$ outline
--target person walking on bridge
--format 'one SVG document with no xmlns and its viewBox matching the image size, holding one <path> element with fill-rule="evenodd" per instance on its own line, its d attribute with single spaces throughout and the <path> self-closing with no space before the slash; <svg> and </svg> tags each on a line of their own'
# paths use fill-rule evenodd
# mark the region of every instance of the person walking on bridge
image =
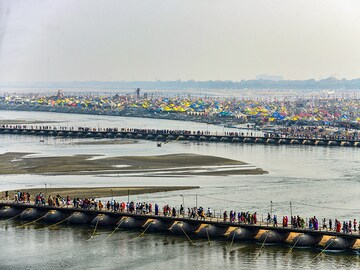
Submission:
<svg viewBox="0 0 360 270">
<path fill-rule="evenodd" d="M 355 219 L 354 218 L 353 223 L 354 232 L 356 232 L 357 224 L 357 220 Z"/>
<path fill-rule="evenodd" d="M 100 211 L 104 210 L 103 209 L 103 205 L 100 199 L 98 205 Z"/>
<path fill-rule="evenodd" d="M 223 214 L 223 221 L 226 222 L 228 217 L 227 212 L 226 210 Z"/>
<path fill-rule="evenodd" d="M 274 227 L 278 227 L 277 222 L 277 217 L 275 214 L 273 220 Z"/>
<path fill-rule="evenodd" d="M 323 218 L 323 224 L 322 228 L 325 230 L 327 230 L 326 218 Z"/>
<path fill-rule="evenodd" d="M 185 211 L 184 213 L 184 208 L 182 204 L 181 203 L 180 210 L 180 214 L 183 215 L 184 215 Z"/>
<path fill-rule="evenodd" d="M 271 221 L 271 217 L 269 212 L 267 215 L 267 226 Z"/>
</svg>

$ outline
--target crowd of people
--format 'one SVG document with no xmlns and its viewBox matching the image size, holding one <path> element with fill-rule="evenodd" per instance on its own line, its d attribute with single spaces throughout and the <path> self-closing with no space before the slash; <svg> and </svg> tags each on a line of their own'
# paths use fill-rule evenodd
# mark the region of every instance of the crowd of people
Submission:
<svg viewBox="0 0 360 270">
<path fill-rule="evenodd" d="M 238 223 L 251 224 L 257 224 L 257 214 L 256 212 L 252 213 L 248 212 L 238 212 L 236 215 L 236 211 L 231 210 L 228 215 L 227 211 L 224 211 L 223 216 L 223 221 L 225 222 L 230 221 L 228 222 L 232 223 L 236 222 L 236 218 Z"/>
<path fill-rule="evenodd" d="M 263 219 L 259 222 L 257 212 L 234 211 L 234 210 L 218 212 L 217 215 L 210 207 L 206 210 L 202 207 L 188 207 L 186 212 L 184 206 L 176 207 L 165 204 L 161 210 L 158 204 L 154 204 L 147 202 L 122 202 L 111 199 L 106 201 L 98 200 L 94 198 L 75 198 L 71 199 L 70 196 L 63 197 L 58 194 L 55 196 L 49 195 L 46 200 L 44 193 L 40 193 L 35 196 L 33 201 L 35 205 L 40 206 L 63 207 L 70 207 L 82 209 L 138 214 L 139 215 L 152 215 L 168 217 L 177 217 L 201 220 L 215 220 L 224 222 L 245 224 L 254 225 L 263 225 L 279 227 L 277 215 L 272 215 L 268 213 L 265 222 Z M 337 219 L 322 219 L 322 227 L 316 216 L 311 217 L 306 219 L 298 215 L 289 217 L 284 215 L 282 218 L 282 227 L 286 228 L 315 230 L 321 230 L 332 231 L 346 234 L 360 231 L 360 226 L 356 219 L 341 222 Z M 32 204 L 30 193 L 26 192 L 18 191 L 13 194 L 13 199 L 9 197 L 9 192 L 5 190 L 3 199 L 6 201 L 12 201 L 17 204 Z"/>
<path fill-rule="evenodd" d="M 190 117 L 194 114 L 201 118 L 207 119 L 212 117 L 223 118 L 233 118 L 242 123 L 252 121 L 258 123 L 304 122 L 309 123 L 321 123 L 335 125 L 341 125 L 341 123 L 360 123 L 360 100 L 356 97 L 338 97 L 324 96 L 320 97 L 298 96 L 284 97 L 280 99 L 276 98 L 235 98 L 221 97 L 179 96 L 145 95 L 118 94 L 105 96 L 65 94 L 61 91 L 56 94 L 26 95 L 18 95 L 4 94 L 0 99 L 0 106 L 32 108 L 48 108 L 54 111 L 62 111 L 70 110 L 83 113 L 101 112 L 105 113 L 110 112 L 119 113 L 126 112 L 130 115 L 153 114 L 153 118 L 160 114 L 183 115 Z"/>
<path fill-rule="evenodd" d="M 201 130 L 181 130 L 159 129 L 149 129 L 127 128 L 118 128 L 108 127 L 104 128 L 100 127 L 96 128 L 86 127 L 75 127 L 28 125 L 14 125 L 6 124 L 0 126 L 1 129 L 11 129 L 49 131 L 54 131 L 59 132 L 63 131 L 74 132 L 92 132 L 113 133 L 121 132 L 124 133 L 147 134 L 152 135 L 164 135 L 164 139 L 171 135 L 176 136 L 182 135 L 187 136 L 217 136 L 240 137 L 247 137 L 280 138 L 303 139 L 330 140 L 358 141 L 360 138 L 360 131 L 348 128 L 332 128 L 324 126 L 277 126 L 271 131 L 265 131 L 261 132 L 257 131 L 252 132 L 237 131 L 217 131 L 213 132 Z"/>
<path fill-rule="evenodd" d="M 360 132 L 356 130 L 347 128 L 341 129 L 328 128 L 324 126 L 303 126 L 296 125 L 292 126 L 279 126 L 277 130 L 271 134 L 268 134 L 269 137 L 281 137 L 290 138 L 313 139 L 336 140 L 348 140 L 346 141 L 354 140 L 358 140 L 360 136 Z"/>
<path fill-rule="evenodd" d="M 21 202 L 26 203 L 24 202 L 29 203 L 30 203 L 30 194 L 28 192 L 24 192 L 18 191 L 14 194 L 14 201 L 17 203 Z M 9 199 L 9 195 L 7 190 L 5 193 L 5 198 Z"/>
</svg>

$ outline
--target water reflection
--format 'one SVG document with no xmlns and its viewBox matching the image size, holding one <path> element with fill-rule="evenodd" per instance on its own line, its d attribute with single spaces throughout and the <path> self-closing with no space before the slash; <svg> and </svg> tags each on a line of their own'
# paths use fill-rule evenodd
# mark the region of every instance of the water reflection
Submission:
<svg viewBox="0 0 360 270">
<path fill-rule="evenodd" d="M 288 255 L 290 247 L 285 245 L 281 246 L 266 246 L 262 248 L 260 244 L 250 243 L 235 243 L 229 250 L 229 241 L 212 239 L 210 246 L 207 240 L 193 239 L 195 245 L 193 245 L 184 237 L 158 233 L 148 234 L 138 239 L 139 231 L 126 231 L 120 230 L 107 240 L 106 239 L 111 230 L 100 229 L 96 236 L 89 241 L 93 228 L 86 226 L 59 226 L 55 228 L 43 229 L 41 225 L 27 227 L 23 229 L 15 228 L 18 223 L 12 221 L 7 224 L 0 224 L 0 255 L 1 269 L 20 269 L 26 266 L 34 266 L 38 269 L 59 269 L 63 267 L 70 269 L 77 269 L 81 268 L 92 269 L 98 268 L 105 269 L 117 269 L 121 268 L 132 269 L 181 269 L 185 268 L 196 269 L 206 266 L 207 269 L 221 269 L 235 267 L 240 267 L 244 269 L 294 269 L 331 269 L 334 265 L 342 269 L 355 269 L 360 266 L 358 256 L 349 253 L 325 254 L 312 261 L 320 251 L 313 249 L 295 249 Z"/>
</svg>

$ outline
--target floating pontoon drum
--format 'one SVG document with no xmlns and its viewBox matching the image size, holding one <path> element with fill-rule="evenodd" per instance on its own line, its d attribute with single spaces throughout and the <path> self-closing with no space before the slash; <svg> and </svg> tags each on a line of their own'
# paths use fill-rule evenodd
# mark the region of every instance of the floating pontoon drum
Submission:
<svg viewBox="0 0 360 270">
<path fill-rule="evenodd" d="M 173 224 L 173 225 L 170 229 L 170 231 L 174 234 L 184 234 L 184 232 L 188 234 L 196 233 L 194 232 L 200 227 L 201 223 L 191 223 L 191 224 L 188 222 L 180 221 Z"/>
<path fill-rule="evenodd" d="M 21 213 L 21 210 L 19 209 L 7 206 L 3 207 L 5 208 L 0 209 L 0 219 L 9 218 L 15 217 L 17 215 Z"/>
</svg>

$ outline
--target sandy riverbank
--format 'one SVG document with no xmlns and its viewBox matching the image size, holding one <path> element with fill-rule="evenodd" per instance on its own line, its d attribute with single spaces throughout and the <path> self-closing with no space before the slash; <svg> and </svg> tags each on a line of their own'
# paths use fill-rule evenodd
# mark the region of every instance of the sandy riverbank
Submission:
<svg viewBox="0 0 360 270">
<path fill-rule="evenodd" d="M 121 139 L 95 139 L 87 140 L 81 139 L 83 140 L 75 142 L 71 142 L 68 144 L 75 145 L 118 145 L 131 144 L 135 144 L 140 142 L 135 140 Z"/>
<path fill-rule="evenodd" d="M 0 124 L 3 125 L 28 125 L 45 124 L 43 123 L 50 124 L 56 124 L 62 122 L 60 121 L 56 121 L 52 120 L 46 121 L 27 120 L 17 119 L 1 119 L 0 117 Z"/>
<path fill-rule="evenodd" d="M 241 161 L 212 156 L 189 154 L 176 154 L 153 156 L 125 156 L 97 158 L 93 159 L 94 156 L 90 155 L 65 156 L 51 157 L 36 157 L 26 156 L 30 153 L 15 153 L 10 152 L 0 155 L 0 174 L 40 174 L 63 175 L 93 175 L 132 176 L 160 176 L 165 174 L 170 176 L 179 175 L 235 175 L 258 174 L 268 173 L 262 169 L 251 166 Z"/>
<path fill-rule="evenodd" d="M 176 191 L 180 190 L 195 189 L 200 188 L 197 186 L 155 186 L 151 187 L 103 187 L 85 188 L 81 187 L 71 188 L 43 188 L 23 189 L 19 191 L 21 191 L 29 193 L 33 200 L 37 194 L 41 193 L 53 196 L 60 195 L 64 197 L 69 196 L 72 198 L 76 197 L 83 198 L 98 198 L 122 196 L 133 195 L 161 192 Z M 10 200 L 18 190 L 11 190 L 9 192 Z M 4 192 L 1 192 L 0 198 L 4 198 Z"/>
</svg>

